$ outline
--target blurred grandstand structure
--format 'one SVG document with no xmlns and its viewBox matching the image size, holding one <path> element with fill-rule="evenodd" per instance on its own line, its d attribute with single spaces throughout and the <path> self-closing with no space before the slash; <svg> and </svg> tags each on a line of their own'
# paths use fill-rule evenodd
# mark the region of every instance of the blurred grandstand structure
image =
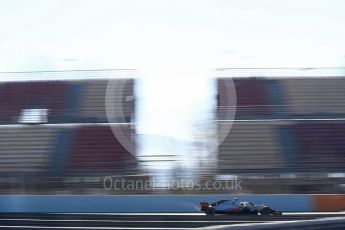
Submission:
<svg viewBox="0 0 345 230">
<path fill-rule="evenodd" d="M 234 80 L 237 98 L 237 113 L 230 133 L 224 141 L 219 146 L 219 165 L 218 169 L 220 174 L 232 174 L 241 175 L 254 192 L 267 192 L 306 193 L 313 192 L 322 193 L 338 191 L 343 193 L 345 161 L 344 155 L 345 145 L 345 115 L 344 111 L 345 87 L 344 68 L 327 68 L 325 69 L 221 69 L 222 77 L 218 78 L 218 116 L 219 132 L 222 132 L 222 124 L 229 122 L 224 112 L 228 105 L 221 95 L 226 93 L 223 86 L 227 81 Z"/>
<path fill-rule="evenodd" d="M 133 126 L 131 128 L 131 117 L 134 113 L 134 100 L 124 100 L 128 97 L 133 96 L 134 79 L 132 78 L 132 71 L 104 70 L 95 71 L 61 71 L 6 73 L 1 74 L 8 79 L 15 79 L 11 81 L 0 82 L 1 93 L 0 102 L 0 132 L 1 180 L 0 185 L 2 194 L 21 193 L 78 193 L 86 179 L 87 186 L 92 178 L 106 175 L 110 172 L 120 174 L 127 173 L 136 168 L 134 158 L 115 138 L 111 128 L 115 126 L 123 132 L 132 142 L 133 149 L 135 149 Z M 109 124 L 105 106 L 105 96 L 108 79 L 123 86 L 114 96 L 113 103 L 124 111 L 111 119 L 114 123 Z M 23 110 L 36 110 L 44 109 L 48 111 L 46 120 L 27 124 L 20 119 Z M 56 80 L 25 80 L 30 78 L 39 79 L 41 75 L 43 79 L 51 78 Z M 26 116 L 36 116 L 31 113 Z"/>
<path fill-rule="evenodd" d="M 79 194 L 128 193 L 128 191 L 106 191 L 103 187 L 103 177 L 111 175 L 129 178 L 149 178 L 137 166 L 137 159 L 125 149 L 113 133 L 110 127 L 117 126 L 131 139 L 134 151 L 136 150 L 135 115 L 135 100 L 125 100 L 129 97 L 135 97 L 135 81 L 132 74 L 118 73 L 114 70 L 92 71 L 40 72 L 41 76 L 52 74 L 55 80 L 26 81 L 22 79 L 14 81 L 5 81 L 0 83 L 0 155 L 1 159 L 0 194 Z M 218 168 L 211 173 L 200 172 L 203 180 L 226 180 L 235 176 L 242 180 L 243 191 L 208 191 L 206 192 L 279 193 L 344 193 L 345 145 L 345 76 L 345 72 L 334 74 L 334 69 L 303 70 L 281 69 L 262 70 L 258 69 L 221 69 L 217 73 L 218 97 L 216 121 L 219 135 L 222 131 L 222 124 L 233 122 L 232 129 L 218 148 Z M 105 105 L 105 96 L 108 79 L 114 75 L 124 77 L 111 79 L 125 85 L 122 91 L 115 94 L 114 102 L 123 108 L 124 113 L 108 123 Z M 234 120 L 230 120 L 224 111 L 229 109 L 226 101 L 221 100 L 225 96 L 224 86 L 229 80 L 234 81 L 237 98 L 237 112 Z M 36 124 L 21 123 L 19 119 L 24 110 L 47 109 L 47 120 Z M 1 73 L 7 75 L 18 76 L 18 73 Z M 20 77 L 32 74 L 21 72 Z M 203 192 L 189 189 L 190 193 Z M 72 78 L 57 78 L 62 75 Z M 78 81 L 72 77 L 78 74 Z"/>
</svg>

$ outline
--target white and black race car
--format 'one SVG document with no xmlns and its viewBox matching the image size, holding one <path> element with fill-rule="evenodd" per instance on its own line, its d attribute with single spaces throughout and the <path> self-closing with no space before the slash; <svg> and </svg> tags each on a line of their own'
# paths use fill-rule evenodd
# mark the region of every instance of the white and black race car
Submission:
<svg viewBox="0 0 345 230">
<path fill-rule="evenodd" d="M 210 204 L 207 202 L 200 202 L 201 207 L 201 211 L 205 212 L 206 215 L 225 214 L 252 214 L 259 215 L 257 214 L 266 215 L 282 215 L 282 211 L 275 210 L 266 205 L 254 205 L 253 203 L 249 202 L 239 202 L 236 197 L 234 200 L 220 200 L 216 202 Z"/>
</svg>

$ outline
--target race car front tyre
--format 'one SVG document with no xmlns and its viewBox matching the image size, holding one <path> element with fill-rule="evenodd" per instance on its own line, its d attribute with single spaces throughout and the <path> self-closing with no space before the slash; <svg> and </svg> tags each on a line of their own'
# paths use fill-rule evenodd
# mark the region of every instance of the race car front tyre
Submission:
<svg viewBox="0 0 345 230">
<path fill-rule="evenodd" d="M 265 207 L 261 209 L 260 212 L 261 215 L 270 215 L 272 212 L 270 208 L 269 207 Z"/>
<path fill-rule="evenodd" d="M 205 212 L 207 214 L 205 215 L 211 216 L 215 215 L 215 209 L 212 207 L 208 207 Z"/>
<path fill-rule="evenodd" d="M 272 210 L 272 214 L 275 215 L 280 215 L 278 216 L 283 215 L 282 211 L 280 211 Z"/>
</svg>

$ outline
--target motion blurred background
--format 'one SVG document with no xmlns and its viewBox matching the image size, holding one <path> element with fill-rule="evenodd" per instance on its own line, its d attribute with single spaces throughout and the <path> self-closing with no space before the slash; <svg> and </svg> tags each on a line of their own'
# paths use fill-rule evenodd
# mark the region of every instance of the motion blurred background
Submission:
<svg viewBox="0 0 345 230">
<path fill-rule="evenodd" d="M 185 194 L 208 193 L 278 194 L 345 193 L 345 77 L 344 61 L 345 49 L 344 14 L 345 4 L 340 1 L 121 1 L 10 1 L 1 3 L 0 12 L 0 71 L 0 194 Z M 104 182 L 108 176 L 129 181 L 146 181 L 155 179 L 157 183 L 154 189 L 105 189 Z M 197 182 L 204 188 L 207 181 L 217 181 L 224 184 L 235 179 L 241 181 L 241 188 L 201 189 L 189 186 L 188 182 Z M 170 180 L 188 183 L 173 189 L 167 185 Z"/>
</svg>

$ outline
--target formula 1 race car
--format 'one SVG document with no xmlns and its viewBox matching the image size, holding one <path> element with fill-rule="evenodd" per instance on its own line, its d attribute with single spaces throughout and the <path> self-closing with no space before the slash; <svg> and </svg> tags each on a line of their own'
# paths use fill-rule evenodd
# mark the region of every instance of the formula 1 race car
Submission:
<svg viewBox="0 0 345 230">
<path fill-rule="evenodd" d="M 259 215 L 257 214 L 266 215 L 282 215 L 282 212 L 280 211 L 275 210 L 266 205 L 254 205 L 253 203 L 249 202 L 238 202 L 237 198 L 233 199 L 235 200 L 221 200 L 214 203 L 210 204 L 207 202 L 200 202 L 201 207 L 201 211 L 205 212 L 206 215 L 225 214 L 252 214 Z"/>
</svg>

